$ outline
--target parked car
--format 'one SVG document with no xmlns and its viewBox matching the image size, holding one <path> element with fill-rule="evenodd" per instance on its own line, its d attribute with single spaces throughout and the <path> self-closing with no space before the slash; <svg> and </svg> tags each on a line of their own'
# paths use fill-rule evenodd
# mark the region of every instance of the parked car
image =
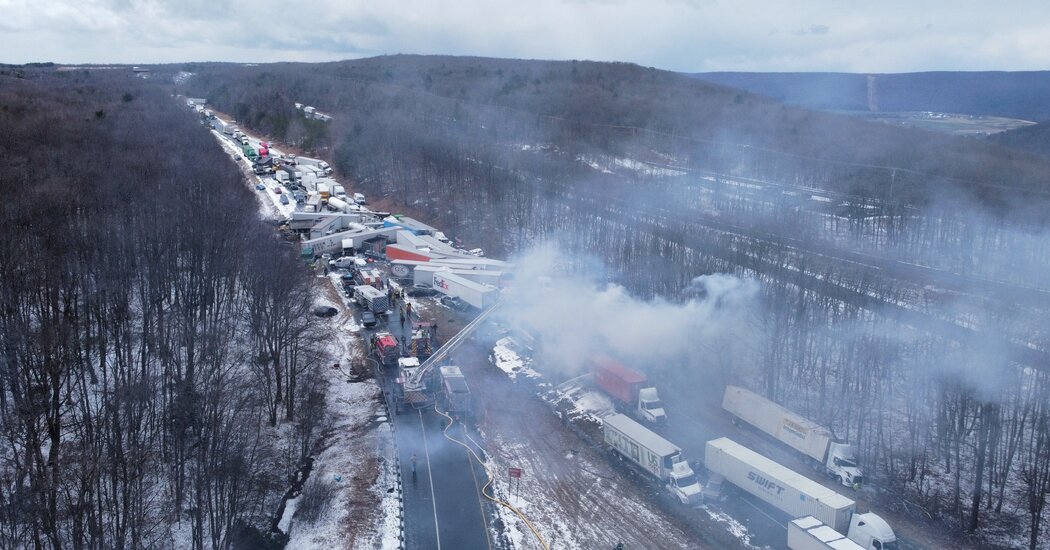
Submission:
<svg viewBox="0 0 1050 550">
<path fill-rule="evenodd" d="M 361 314 L 361 321 L 363 326 L 367 328 L 374 328 L 378 323 L 377 319 L 375 315 L 372 311 L 367 310 L 363 310 Z"/>
<path fill-rule="evenodd" d="M 459 297 L 447 296 L 443 296 L 440 300 L 441 304 L 454 310 L 459 311 L 465 311 L 469 310 L 471 306 Z"/>
<path fill-rule="evenodd" d="M 406 295 L 412 297 L 427 297 L 437 295 L 438 291 L 427 285 L 418 284 L 406 290 Z"/>
<path fill-rule="evenodd" d="M 280 202 L 282 205 L 286 205 L 290 202 L 287 195 L 282 194 L 280 197 Z"/>
<path fill-rule="evenodd" d="M 255 187 L 256 189 L 261 191 L 266 189 L 266 187 L 264 184 L 260 183 L 257 183 Z"/>
<path fill-rule="evenodd" d="M 338 309 L 334 307 L 328 306 L 319 306 L 313 309 L 314 315 L 324 318 L 329 317 L 333 317 L 338 313 Z"/>
<path fill-rule="evenodd" d="M 274 188 L 274 193 L 277 194 L 282 194 L 282 188 L 278 186 Z"/>
</svg>

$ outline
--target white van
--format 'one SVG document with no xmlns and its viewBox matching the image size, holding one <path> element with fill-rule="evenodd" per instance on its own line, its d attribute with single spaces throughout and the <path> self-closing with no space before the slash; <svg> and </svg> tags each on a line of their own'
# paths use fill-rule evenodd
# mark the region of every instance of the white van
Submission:
<svg viewBox="0 0 1050 550">
<path fill-rule="evenodd" d="M 360 193 L 354 193 L 353 198 L 354 201 L 359 204 L 365 204 L 366 200 L 364 195 Z"/>
</svg>

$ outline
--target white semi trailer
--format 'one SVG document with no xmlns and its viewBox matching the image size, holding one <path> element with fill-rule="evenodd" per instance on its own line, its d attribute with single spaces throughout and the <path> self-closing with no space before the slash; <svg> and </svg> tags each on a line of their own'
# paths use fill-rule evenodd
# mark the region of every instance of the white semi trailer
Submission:
<svg viewBox="0 0 1050 550">
<path fill-rule="evenodd" d="M 359 304 L 365 307 L 376 314 L 383 314 L 390 308 L 390 304 L 388 294 L 370 285 L 359 285 L 354 287 L 355 296 Z"/>
<path fill-rule="evenodd" d="M 705 450 L 705 465 L 711 473 L 723 476 L 726 481 L 784 512 L 792 518 L 812 516 L 849 538 L 866 550 L 897 550 L 897 544 L 895 534 L 887 522 L 875 513 L 856 513 L 856 502 L 781 465 L 725 437 L 708 441 Z"/>
<path fill-rule="evenodd" d="M 681 449 L 623 414 L 614 414 L 603 418 L 604 440 L 612 449 L 664 483 L 666 488 L 684 504 L 697 505 L 702 502 L 702 491 L 695 474 L 681 453 Z"/>
<path fill-rule="evenodd" d="M 859 488 L 864 480 L 863 474 L 857 463 L 855 451 L 852 445 L 838 440 L 830 430 L 813 422 L 758 394 L 744 388 L 730 385 L 726 387 L 722 405 L 725 410 L 799 452 L 815 460 L 827 474 L 837 479 L 843 486 Z"/>
<path fill-rule="evenodd" d="M 863 550 L 863 547 L 812 516 L 808 516 L 789 521 L 787 542 L 789 550 Z"/>
<path fill-rule="evenodd" d="M 499 291 L 494 287 L 478 283 L 453 274 L 449 272 L 443 271 L 433 273 L 433 288 L 444 294 L 459 298 L 477 309 L 486 309 L 494 304 L 499 299 Z"/>
</svg>

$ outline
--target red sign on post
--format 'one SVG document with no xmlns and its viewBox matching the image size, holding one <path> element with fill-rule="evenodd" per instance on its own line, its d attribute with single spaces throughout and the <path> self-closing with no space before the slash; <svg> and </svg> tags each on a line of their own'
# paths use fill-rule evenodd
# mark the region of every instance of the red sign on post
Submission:
<svg viewBox="0 0 1050 550">
<path fill-rule="evenodd" d="M 509 477 L 514 478 L 520 478 L 523 471 L 519 468 L 513 468 L 513 467 L 508 469 Z"/>
</svg>

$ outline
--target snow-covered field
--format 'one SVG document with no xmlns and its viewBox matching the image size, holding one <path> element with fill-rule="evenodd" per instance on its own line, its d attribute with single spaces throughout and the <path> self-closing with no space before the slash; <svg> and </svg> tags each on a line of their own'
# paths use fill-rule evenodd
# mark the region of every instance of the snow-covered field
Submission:
<svg viewBox="0 0 1050 550">
<path fill-rule="evenodd" d="M 298 501 L 302 496 L 288 502 L 280 527 L 291 537 L 286 549 L 335 549 L 398 548 L 400 543 L 400 493 L 390 424 L 382 414 L 380 390 L 372 381 L 348 383 L 343 370 L 333 369 L 328 394 L 328 411 L 332 420 L 323 450 L 316 458 L 307 487 L 312 483 L 324 484 L 331 489 L 331 501 L 315 521 L 307 521 L 297 516 Z"/>
</svg>

